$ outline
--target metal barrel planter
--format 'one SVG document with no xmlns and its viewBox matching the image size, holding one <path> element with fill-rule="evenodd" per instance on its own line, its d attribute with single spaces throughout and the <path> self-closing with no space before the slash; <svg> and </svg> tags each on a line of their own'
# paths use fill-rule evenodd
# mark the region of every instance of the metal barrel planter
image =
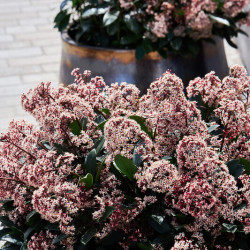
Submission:
<svg viewBox="0 0 250 250">
<path fill-rule="evenodd" d="M 93 76 L 102 76 L 106 84 L 126 82 L 135 84 L 140 89 L 142 94 L 145 94 L 147 89 L 151 83 L 161 76 L 166 70 L 170 70 L 182 79 L 185 86 L 191 80 L 198 76 L 202 77 L 211 70 L 215 71 L 218 76 L 222 78 L 228 74 L 228 68 L 224 50 L 223 40 L 218 38 L 216 44 L 203 43 L 201 53 L 196 57 L 184 58 L 169 52 L 167 59 L 163 59 L 157 52 L 152 52 L 145 56 L 141 61 L 137 61 L 135 57 L 135 50 L 130 50 L 114 49 L 77 45 L 66 33 L 62 33 L 62 52 L 60 72 L 60 82 L 66 85 L 73 83 L 74 79 L 70 74 L 74 68 L 80 68 L 82 72 L 85 70 L 91 70 Z"/>
</svg>

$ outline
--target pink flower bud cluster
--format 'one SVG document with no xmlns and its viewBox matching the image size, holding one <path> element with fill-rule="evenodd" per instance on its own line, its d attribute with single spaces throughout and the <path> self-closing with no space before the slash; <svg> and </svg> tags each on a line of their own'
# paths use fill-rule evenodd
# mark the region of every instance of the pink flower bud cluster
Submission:
<svg viewBox="0 0 250 250">
<path fill-rule="evenodd" d="M 241 172 L 237 178 L 231 175 L 227 162 L 241 158 L 250 159 L 249 77 L 244 68 L 236 65 L 230 69 L 230 75 L 221 81 L 213 72 L 190 82 L 187 92 L 189 97 L 200 95 L 204 103 L 202 109 L 208 111 L 204 119 L 197 102 L 186 99 L 182 80 L 168 71 L 161 77 L 152 83 L 146 95 L 140 97 L 138 87 L 125 83 L 106 86 L 101 77 L 95 77 L 88 82 L 89 70 L 80 75 L 79 68 L 71 72 L 76 78 L 75 83 L 65 88 L 53 88 L 50 83 L 42 83 L 22 97 L 22 103 L 25 109 L 35 117 L 41 128 L 22 121 L 12 121 L 7 132 L 0 135 L 0 185 L 1 215 L 6 215 L 15 223 L 20 226 L 25 224 L 25 217 L 34 210 L 45 220 L 51 223 L 58 223 L 60 231 L 69 236 L 60 243 L 71 250 L 79 237 L 79 216 L 85 216 L 88 226 L 96 227 L 95 241 L 98 245 L 101 240 L 115 231 L 123 230 L 124 234 L 119 243 L 124 249 L 128 249 L 132 243 L 151 241 L 152 229 L 147 222 L 146 216 L 153 212 L 160 212 L 164 218 L 170 218 L 171 228 L 177 232 L 172 249 L 210 249 L 205 237 L 208 233 L 218 249 L 229 249 L 217 240 L 223 231 L 223 223 L 237 224 L 246 235 L 250 233 L 250 186 L 249 176 L 246 171 Z M 58 234 L 43 230 L 30 235 L 28 249 L 54 249 L 53 240 Z M 126 185 L 114 172 L 119 170 L 114 162 L 118 154 L 131 160 L 137 166 L 132 178 L 126 178 Z M 87 163 L 98 139 L 102 137 L 106 138 L 102 149 L 96 149 L 95 171 L 92 185 L 88 186 L 87 177 Z M 3 203 L 13 201 L 13 210 L 5 210 Z M 97 119 L 99 115 L 106 122 L 102 129 L 98 126 Z M 107 213 L 107 208 L 112 211 L 108 218 L 102 219 Z M 163 249 L 161 244 L 156 244 L 154 249 Z M 80 129 L 77 133 L 72 128 L 72 124 Z M 180 216 L 188 221 L 183 226 Z M 209 131 L 215 125 L 215 131 Z M 230 240 L 235 238 L 232 232 Z M 120 171 L 122 176 L 127 173 Z"/>
<path fill-rule="evenodd" d="M 176 36 L 183 37 L 188 36 L 196 40 L 212 37 L 212 28 L 221 25 L 221 23 L 215 21 L 211 16 L 212 15 L 218 16 L 217 9 L 219 6 L 220 10 L 220 15 L 225 19 L 234 18 L 249 4 L 249 0 L 228 0 L 219 2 L 211 0 L 180 0 L 176 1 L 170 0 L 166 1 L 152 0 L 145 0 L 145 8 L 143 5 L 139 5 L 130 0 L 130 1 L 119 0 L 120 7 L 131 16 L 136 18 L 140 22 L 147 28 L 144 35 L 153 41 L 164 38 L 168 35 L 169 31 L 173 31 Z M 240 21 L 242 23 L 250 24 L 248 16 L 244 19 Z"/>
</svg>

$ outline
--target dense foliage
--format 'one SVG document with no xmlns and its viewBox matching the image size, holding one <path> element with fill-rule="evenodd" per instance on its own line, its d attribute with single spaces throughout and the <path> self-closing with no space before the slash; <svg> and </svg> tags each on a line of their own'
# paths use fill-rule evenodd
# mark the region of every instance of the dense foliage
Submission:
<svg viewBox="0 0 250 250">
<path fill-rule="evenodd" d="M 232 46 L 236 46 L 231 40 L 232 37 L 243 31 L 239 28 L 239 24 L 249 24 L 249 14 L 242 9 L 250 2 L 247 0 L 170 0 L 165 1 L 159 0 L 148 0 L 144 1 L 136 0 L 64 0 L 61 4 L 60 11 L 55 18 L 55 25 L 61 32 L 66 28 L 69 34 L 77 43 L 82 44 L 96 46 L 118 48 L 131 48 L 136 49 L 136 55 L 137 59 L 141 59 L 146 54 L 152 51 L 158 51 L 163 57 L 167 57 L 167 51 L 171 51 L 186 56 L 191 54 L 196 55 L 199 53 L 200 44 L 202 40 L 213 42 L 213 35 L 224 37 Z"/>
<path fill-rule="evenodd" d="M 106 86 L 101 77 L 95 77 L 88 81 L 89 71 L 80 74 L 78 68 L 72 72 L 77 81 L 66 88 L 62 87 L 56 88 L 49 83 L 42 83 L 22 96 L 22 104 L 25 110 L 34 116 L 41 128 L 23 121 L 12 121 L 7 132 L 0 135 L 0 179 L 1 221 L 4 227 L 0 232 L 0 238 L 6 242 L 3 249 L 27 249 L 31 250 L 58 249 L 97 249 L 101 250 L 116 249 L 250 249 L 249 241 L 250 225 L 250 139 L 249 93 L 250 79 L 243 67 L 236 65 L 230 69 L 230 75 L 221 81 L 212 71 L 203 78 L 197 78 L 190 82 L 187 91 L 189 99 L 185 96 L 181 79 L 167 71 L 163 76 L 152 83 L 146 95 L 140 97 L 136 86 L 124 83 Z"/>
</svg>

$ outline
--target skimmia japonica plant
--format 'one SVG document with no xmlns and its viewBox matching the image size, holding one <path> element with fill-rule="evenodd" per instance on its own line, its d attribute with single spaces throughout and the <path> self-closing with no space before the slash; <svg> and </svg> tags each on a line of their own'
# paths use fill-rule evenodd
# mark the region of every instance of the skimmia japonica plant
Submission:
<svg viewBox="0 0 250 250">
<path fill-rule="evenodd" d="M 136 58 L 141 59 L 146 54 L 152 51 L 158 51 L 163 57 L 167 56 L 166 51 L 171 51 L 186 56 L 191 54 L 196 55 L 199 53 L 200 44 L 202 40 L 213 42 L 213 35 L 220 36 L 226 39 L 232 46 L 236 46 L 231 40 L 232 36 L 237 36 L 238 32 L 244 33 L 239 27 L 240 24 L 250 24 L 249 13 L 242 9 L 249 4 L 249 0 L 152 0 L 65 0 L 61 2 L 60 11 L 55 18 L 55 25 L 61 32 L 66 29 L 71 38 L 80 44 L 90 45 L 95 46 L 127 49 L 129 48 L 136 49 Z"/>
<path fill-rule="evenodd" d="M 250 78 L 243 67 L 236 65 L 230 69 L 230 75 L 221 81 L 212 71 L 203 78 L 197 78 L 190 82 L 185 96 L 181 79 L 167 71 L 163 76 L 152 83 L 146 95 L 140 97 L 140 91 L 133 85 L 123 83 L 106 86 L 101 76 L 88 79 L 90 72 L 86 70 L 82 75 L 77 68 L 72 73 L 76 79 L 74 84 L 64 87 L 55 88 L 48 83 L 42 83 L 22 96 L 22 104 L 25 110 L 34 116 L 40 126 L 35 126 L 24 121 L 14 121 L 10 123 L 8 131 L 0 135 L 0 185 L 1 215 L 0 220 L 4 226 L 0 233 L 1 240 L 6 241 L 4 249 L 27 249 L 31 250 L 58 249 L 113 249 L 173 249 L 249 249 L 250 217 L 250 140 L 249 92 Z"/>
</svg>

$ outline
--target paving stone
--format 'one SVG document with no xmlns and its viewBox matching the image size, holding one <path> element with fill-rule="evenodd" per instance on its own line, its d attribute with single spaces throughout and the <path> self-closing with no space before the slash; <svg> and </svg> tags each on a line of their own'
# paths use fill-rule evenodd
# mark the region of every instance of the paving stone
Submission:
<svg viewBox="0 0 250 250">
<path fill-rule="evenodd" d="M 49 81 L 58 82 L 58 77 L 56 73 L 48 72 L 49 73 L 32 74 L 23 75 L 22 74 L 21 79 L 24 84 L 28 83 L 33 83 L 37 84 L 41 82 L 47 82 Z"/>
<path fill-rule="evenodd" d="M 43 55 L 41 56 L 37 56 L 29 58 L 18 58 L 8 59 L 8 64 L 11 66 L 24 66 L 38 64 L 55 63 L 59 63 L 60 61 L 60 55 Z"/>
<path fill-rule="evenodd" d="M 9 42 L 14 40 L 12 35 L 4 35 L 0 36 L 0 42 Z"/>
<path fill-rule="evenodd" d="M 0 68 L 0 76 L 3 77 L 8 76 L 12 74 L 13 75 L 19 75 L 35 73 L 41 73 L 43 72 L 43 68 L 39 65 L 34 65 L 18 67 L 6 67 L 6 64 L 5 66 Z M 50 71 L 56 72 L 55 70 L 45 71 L 47 72 L 52 72 Z M 1 62 L 0 64 L 1 66 Z M 7 62 L 6 63 L 7 65 Z"/>
<path fill-rule="evenodd" d="M 30 49 L 31 45 L 31 42 L 29 41 L 15 41 L 11 42 L 1 42 L 0 45 L 0 50 L 16 49 L 19 48 L 27 48 L 29 47 Z"/>
<path fill-rule="evenodd" d="M 21 84 L 21 80 L 20 76 L 8 76 L 6 77 L 0 77 L 0 93 L 1 91 L 0 96 L 2 93 L 2 95 L 6 94 L 4 92 L 4 89 L 1 89 L 5 86 L 9 86 L 12 85 Z"/>
<path fill-rule="evenodd" d="M 32 56 L 38 56 L 43 54 L 42 49 L 38 47 L 34 47 L 32 48 L 28 48 L 16 49 L 0 51 L 0 58 L 26 58 Z"/>
<path fill-rule="evenodd" d="M 36 32 L 37 30 L 35 26 L 33 25 L 26 25 L 24 26 L 7 27 L 6 29 L 6 33 L 9 34 L 23 34 L 31 32 Z"/>
</svg>

